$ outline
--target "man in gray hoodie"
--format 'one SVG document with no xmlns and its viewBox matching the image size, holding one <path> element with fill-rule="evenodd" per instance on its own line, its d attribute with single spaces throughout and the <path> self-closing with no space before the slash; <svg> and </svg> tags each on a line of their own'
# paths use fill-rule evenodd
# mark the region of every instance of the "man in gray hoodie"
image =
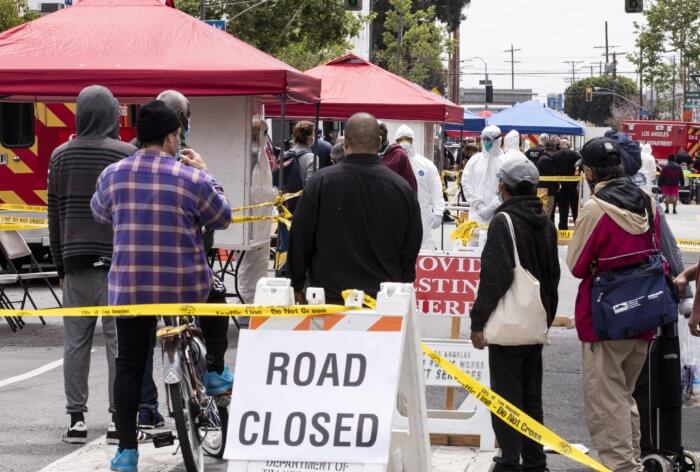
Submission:
<svg viewBox="0 0 700 472">
<path fill-rule="evenodd" d="M 112 226 L 97 223 L 92 217 L 90 202 L 98 177 L 107 166 L 133 154 L 135 147 L 118 139 L 120 113 L 118 102 L 107 88 L 95 84 L 82 90 L 77 100 L 76 121 L 77 136 L 55 149 L 50 160 L 48 180 L 48 210 L 50 243 L 54 262 L 57 266 L 63 290 L 63 305 L 67 307 L 107 305 L 108 268 L 101 258 L 112 258 Z M 64 384 L 67 404 L 66 409 L 71 418 L 69 428 L 62 435 L 63 442 L 82 444 L 87 441 L 87 430 L 84 415 L 87 411 L 89 367 L 96 317 L 64 317 Z M 115 370 L 116 340 L 115 320 L 110 317 L 102 317 L 108 367 L 109 412 L 114 413 L 113 387 Z M 117 443 L 113 419 L 107 433 L 107 443 Z"/>
</svg>

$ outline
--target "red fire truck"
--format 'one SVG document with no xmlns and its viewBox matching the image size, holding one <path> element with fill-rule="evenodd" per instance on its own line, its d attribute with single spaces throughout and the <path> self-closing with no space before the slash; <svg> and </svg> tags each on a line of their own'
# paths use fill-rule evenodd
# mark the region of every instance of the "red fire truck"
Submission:
<svg viewBox="0 0 700 472">
<path fill-rule="evenodd" d="M 672 121 L 661 121 L 642 120 L 638 121 L 627 121 L 623 122 L 622 130 L 641 144 L 648 143 L 652 146 L 653 154 L 658 161 L 665 161 L 670 154 L 675 154 L 682 150 L 687 151 L 689 155 L 694 156 L 696 152 L 700 150 L 700 123 L 695 123 Z"/>
<path fill-rule="evenodd" d="M 49 159 L 54 149 L 75 134 L 75 103 L 15 103 L 5 102 L 0 104 L 0 203 L 35 205 L 45 205 L 47 201 L 47 174 Z M 122 118 L 120 135 L 123 140 L 131 140 L 135 135 L 133 124 L 133 110 L 126 106 L 121 106 Z"/>
</svg>

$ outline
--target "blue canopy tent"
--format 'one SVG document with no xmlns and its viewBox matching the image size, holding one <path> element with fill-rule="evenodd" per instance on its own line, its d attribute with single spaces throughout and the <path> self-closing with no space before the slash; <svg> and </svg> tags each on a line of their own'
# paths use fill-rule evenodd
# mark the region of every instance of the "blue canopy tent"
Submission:
<svg viewBox="0 0 700 472">
<path fill-rule="evenodd" d="M 466 132 L 481 132 L 486 125 L 486 120 L 483 118 L 465 109 L 464 112 L 464 117 L 463 126 L 448 124 L 444 125 L 444 128 L 448 135 L 453 136 L 459 136 L 459 134 L 462 130 Z"/>
<path fill-rule="evenodd" d="M 575 135 L 580 136 L 584 135 L 584 128 L 576 121 L 564 114 L 544 106 L 540 103 L 535 101 L 527 101 L 515 105 L 511 108 L 502 111 L 487 119 L 486 121 L 488 125 L 495 125 L 499 127 L 504 134 L 514 129 L 523 134 L 538 134 L 543 133 L 565 135 Z"/>
</svg>

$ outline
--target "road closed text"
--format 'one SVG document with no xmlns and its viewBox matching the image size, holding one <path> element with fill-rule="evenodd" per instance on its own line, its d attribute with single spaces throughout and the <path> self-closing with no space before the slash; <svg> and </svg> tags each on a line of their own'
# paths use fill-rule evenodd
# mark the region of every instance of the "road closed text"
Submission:
<svg viewBox="0 0 700 472">
<path fill-rule="evenodd" d="M 239 429 L 239 443 L 245 446 L 251 446 L 257 443 L 266 446 L 277 446 L 281 443 L 287 446 L 298 446 L 306 442 L 314 447 L 371 447 L 376 443 L 379 424 L 378 416 L 371 413 L 362 413 L 340 412 L 331 414 L 322 411 L 312 414 L 299 411 L 290 412 L 286 417 L 270 412 L 247 411 L 242 414 Z M 293 356 L 283 352 L 269 352 L 266 375 L 266 385 L 280 387 L 290 386 L 303 387 L 321 387 L 326 386 L 356 388 L 361 387 L 366 377 L 367 359 L 365 355 L 360 353 L 349 353 L 342 355 L 330 353 L 320 356 L 311 352 L 302 352 Z M 283 431 L 276 436 L 272 431 Z"/>
</svg>

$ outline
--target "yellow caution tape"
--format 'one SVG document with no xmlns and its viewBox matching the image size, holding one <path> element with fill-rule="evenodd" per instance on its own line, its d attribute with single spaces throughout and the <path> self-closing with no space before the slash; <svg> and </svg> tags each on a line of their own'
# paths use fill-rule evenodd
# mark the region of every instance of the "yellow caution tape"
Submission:
<svg viewBox="0 0 700 472">
<path fill-rule="evenodd" d="M 0 231 L 17 231 L 40 230 L 48 228 L 46 225 L 32 225 L 26 224 L 4 223 L 0 223 Z"/>
<path fill-rule="evenodd" d="M 48 211 L 47 206 L 39 206 L 18 204 L 14 204 L 0 203 L 0 210 L 8 211 L 23 212 L 42 212 L 44 213 Z"/>
<path fill-rule="evenodd" d="M 456 227 L 456 228 L 451 234 L 451 240 L 459 240 L 463 242 L 467 242 L 471 240 L 473 233 L 479 226 L 477 222 L 473 220 L 465 220 Z"/>
<path fill-rule="evenodd" d="M 48 219 L 39 217 L 29 217 L 9 216 L 0 214 L 0 224 L 19 224 L 41 226 L 45 227 L 48 226 Z"/>
<path fill-rule="evenodd" d="M 574 231 L 572 230 L 558 230 L 558 240 L 561 241 L 570 241 L 573 237 Z"/>
<path fill-rule="evenodd" d="M 492 413 L 514 429 L 530 439 L 544 446 L 550 447 L 559 454 L 589 467 L 599 472 L 612 472 L 612 471 L 574 447 L 568 442 L 546 427 L 479 382 L 421 342 L 421 350 L 466 389 L 468 393 L 485 405 Z"/>
<path fill-rule="evenodd" d="M 539 182 L 579 182 L 582 180 L 582 176 L 540 176 Z"/>
<path fill-rule="evenodd" d="M 692 252 L 700 252 L 700 240 L 677 239 L 677 244 L 680 249 Z"/>
<path fill-rule="evenodd" d="M 363 306 L 364 306 L 371 309 L 376 309 L 376 300 L 372 297 L 369 295 L 365 294 L 363 301 Z M 341 295 L 344 300 L 347 300 L 352 292 L 355 290 L 351 289 L 346 289 L 341 292 Z"/>
<path fill-rule="evenodd" d="M 273 206 L 283 205 L 287 201 L 291 199 L 296 198 L 301 196 L 304 190 L 289 194 L 282 194 L 276 197 L 274 200 L 257 204 L 250 205 L 241 207 L 232 208 L 232 212 L 237 212 L 256 209 L 268 207 Z"/>
<path fill-rule="evenodd" d="M 25 310 L 2 310 L 2 316 L 13 316 L 74 317 L 97 316 L 175 316 L 186 315 L 211 316 L 290 317 L 322 316 L 343 313 L 357 308 L 335 305 L 303 305 L 281 306 L 237 305 L 201 303 L 185 304 L 175 303 L 171 304 L 153 304 L 101 306 Z"/>
<path fill-rule="evenodd" d="M 427 355 L 446 372 L 462 385 L 471 395 L 482 403 L 495 415 L 514 429 L 530 439 L 544 446 L 550 447 L 558 453 L 584 465 L 588 466 L 599 472 L 613 472 L 604 466 L 575 448 L 571 444 L 543 425 L 532 418 L 528 415 L 460 369 L 452 363 L 432 350 L 426 344 L 420 343 L 421 349 Z M 368 307 L 372 308 L 376 307 L 376 301 L 366 294 L 364 304 Z M 342 295 L 345 300 L 350 294 L 351 290 L 343 290 Z"/>
</svg>

